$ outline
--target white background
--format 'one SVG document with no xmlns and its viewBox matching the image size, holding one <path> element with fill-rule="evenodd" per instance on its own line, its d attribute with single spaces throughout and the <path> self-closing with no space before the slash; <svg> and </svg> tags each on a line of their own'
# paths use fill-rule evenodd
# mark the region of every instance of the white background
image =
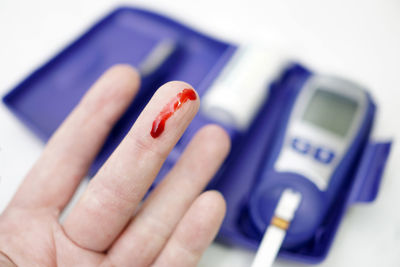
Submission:
<svg viewBox="0 0 400 267">
<path fill-rule="evenodd" d="M 210 0 L 196 1 L 153 1 L 132 1 L 124 4 L 146 7 L 177 19 L 197 29 L 219 38 L 238 43 L 257 40 L 277 44 L 293 56 L 313 68 L 326 73 L 342 75 L 365 85 L 371 90 L 380 108 L 374 136 L 381 139 L 390 137 L 397 141 L 400 137 L 400 1 L 391 0 L 379 1 L 318 0 L 252 1 L 215 1 Z M 64 46 L 74 39 L 99 18 L 121 3 L 103 0 L 34 1 L 2 0 L 0 4 L 0 94 L 4 94 L 24 77 L 51 57 Z M 400 266 L 400 172 L 399 168 L 400 150 L 395 142 L 377 201 L 371 205 L 356 205 L 349 210 L 341 226 L 328 258 L 320 266 L 383 266 L 388 267 Z M 43 144 L 25 128 L 4 106 L 0 104 L 0 211 L 3 210 L 23 177 L 43 149 Z M 200 266 L 223 266 L 230 267 L 249 266 L 253 256 L 251 252 L 214 244 L 206 253 Z M 274 266 L 298 266 L 291 262 L 278 260 Z"/>
</svg>

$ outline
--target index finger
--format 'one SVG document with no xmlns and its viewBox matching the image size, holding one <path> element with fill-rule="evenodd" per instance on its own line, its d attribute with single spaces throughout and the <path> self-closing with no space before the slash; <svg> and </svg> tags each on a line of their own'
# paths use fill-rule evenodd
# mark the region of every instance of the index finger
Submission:
<svg viewBox="0 0 400 267">
<path fill-rule="evenodd" d="M 72 196 L 80 182 L 87 172 L 93 160 L 101 148 L 110 131 L 131 102 L 139 87 L 140 81 L 138 71 L 127 65 L 116 65 L 105 72 L 85 95 L 80 102 L 53 135 L 46 146 L 43 153 L 29 173 L 9 206 L 20 206 L 32 208 L 37 207 L 55 207 L 61 211 Z"/>
<path fill-rule="evenodd" d="M 153 181 L 167 156 L 199 109 L 199 102 L 197 94 L 190 85 L 183 82 L 171 82 L 164 85 L 157 91 L 124 139 L 90 183 L 87 190 L 66 220 L 64 226 L 67 235 L 76 243 L 82 247 L 97 251 L 102 251 L 108 248 L 125 226 L 132 216 L 136 208 Z"/>
</svg>

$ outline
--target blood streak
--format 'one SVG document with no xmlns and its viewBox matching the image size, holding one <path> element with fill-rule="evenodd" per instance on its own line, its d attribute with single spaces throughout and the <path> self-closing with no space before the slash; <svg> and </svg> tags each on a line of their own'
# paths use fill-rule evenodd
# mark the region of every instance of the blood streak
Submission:
<svg viewBox="0 0 400 267">
<path fill-rule="evenodd" d="M 164 107 L 153 122 L 151 131 L 150 133 L 153 138 L 156 138 L 160 136 L 163 132 L 165 128 L 166 121 L 174 114 L 174 112 L 181 108 L 183 104 L 189 100 L 196 100 L 197 96 L 194 90 L 192 89 L 184 89 L 179 93 L 167 104 Z"/>
</svg>

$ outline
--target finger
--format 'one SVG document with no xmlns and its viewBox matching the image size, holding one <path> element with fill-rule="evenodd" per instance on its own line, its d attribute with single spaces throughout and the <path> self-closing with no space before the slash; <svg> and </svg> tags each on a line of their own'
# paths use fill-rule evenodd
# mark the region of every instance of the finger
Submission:
<svg viewBox="0 0 400 267">
<path fill-rule="evenodd" d="M 131 102 L 138 89 L 140 81 L 138 73 L 128 65 L 117 65 L 108 70 L 91 88 L 76 107 L 58 129 L 49 141 L 40 158 L 29 173 L 17 193 L 11 204 L 30 207 L 49 206 L 61 209 L 67 204 L 81 180 L 85 176 L 92 161 L 99 151 L 110 130 Z"/>
<path fill-rule="evenodd" d="M 13 263 L 9 257 L 0 251 L 0 266 L 7 267 L 17 267 L 17 265 Z"/>
<path fill-rule="evenodd" d="M 161 87 L 152 98 L 122 142 L 91 181 L 86 191 L 65 221 L 64 227 L 67 234 L 76 243 L 85 248 L 97 251 L 102 251 L 108 248 L 130 219 L 134 211 L 153 181 L 165 159 L 184 131 L 198 110 L 199 102 L 197 95 L 188 84 L 181 82 L 170 82 Z M 159 137 L 153 138 L 150 134 L 154 120 L 169 104 L 177 104 L 180 108 L 166 121 L 165 130 Z M 178 105 L 176 97 L 187 91 L 194 93 L 194 99 Z"/>
<path fill-rule="evenodd" d="M 224 217 L 226 208 L 224 199 L 221 194 L 215 191 L 209 191 L 204 193 L 195 201 L 179 224 L 165 247 L 152 266 L 158 267 L 165 266 L 183 267 L 196 266 L 198 263 L 203 253 L 213 240 L 221 224 Z"/>
<path fill-rule="evenodd" d="M 194 200 L 199 195 L 211 178 L 212 178 L 229 151 L 230 143 L 227 134 L 219 126 L 211 125 L 203 128 L 197 133 L 175 166 L 165 178 L 150 195 L 133 221 L 125 230 L 109 251 L 108 256 L 115 266 L 128 266 L 130 262 L 134 262 L 139 266 L 149 266 L 154 260 L 165 244 L 178 223 L 182 218 Z"/>
</svg>

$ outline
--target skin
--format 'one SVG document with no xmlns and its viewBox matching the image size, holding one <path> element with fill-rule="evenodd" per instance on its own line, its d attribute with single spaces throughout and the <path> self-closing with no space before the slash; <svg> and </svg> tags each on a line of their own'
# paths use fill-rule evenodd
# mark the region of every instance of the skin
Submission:
<svg viewBox="0 0 400 267">
<path fill-rule="evenodd" d="M 226 133 L 218 126 L 210 125 L 203 128 L 197 133 L 177 163 L 162 182 L 142 204 L 141 201 L 167 156 L 199 109 L 199 99 L 187 102 L 168 120 L 165 131 L 159 138 L 153 139 L 149 133 L 154 119 L 165 104 L 182 90 L 191 86 L 182 82 L 170 82 L 159 88 L 124 139 L 91 181 L 78 202 L 67 216 L 64 222 L 60 223 L 59 216 L 70 200 L 80 182 L 84 177 L 112 127 L 130 104 L 139 87 L 140 77 L 134 69 L 125 65 L 117 65 L 108 70 L 91 88 L 49 141 L 42 154 L 29 173 L 6 209 L 0 216 L 0 266 L 196 266 L 202 254 L 215 237 L 225 214 L 225 201 L 219 193 L 214 191 L 202 192 L 205 186 L 219 168 L 230 149 L 230 142 Z"/>
</svg>

